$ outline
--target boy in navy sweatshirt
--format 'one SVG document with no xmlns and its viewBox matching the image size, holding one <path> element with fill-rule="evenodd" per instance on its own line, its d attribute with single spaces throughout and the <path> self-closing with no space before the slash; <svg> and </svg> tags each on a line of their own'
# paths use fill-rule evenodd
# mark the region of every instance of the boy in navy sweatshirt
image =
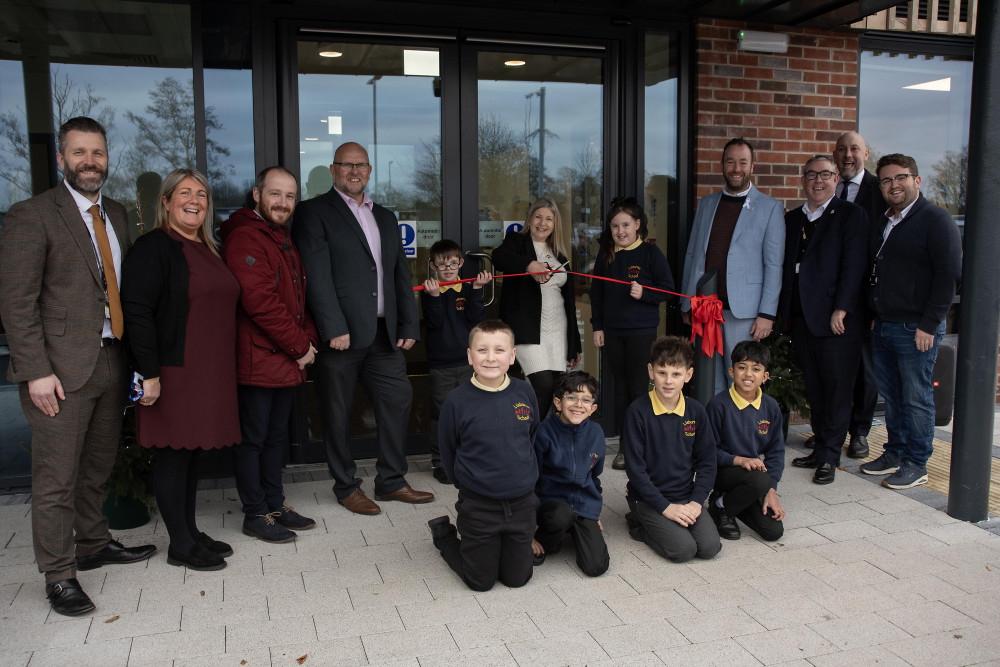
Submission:
<svg viewBox="0 0 1000 667">
<path fill-rule="evenodd" d="M 434 545 L 447 563 L 472 590 L 488 591 L 498 579 L 508 587 L 522 587 L 532 576 L 532 538 L 539 501 L 533 491 L 539 474 L 533 443 L 538 424 L 538 407 L 533 389 L 527 382 L 509 377 L 507 373 L 515 358 L 514 332 L 501 320 L 486 320 L 473 328 L 469 338 L 468 360 L 474 371 L 472 379 L 449 393 L 441 410 L 439 435 L 442 466 L 459 491 L 456 505 L 457 531 L 447 515 L 428 521 Z"/>
<path fill-rule="evenodd" d="M 685 339 L 673 335 L 656 339 L 651 349 L 648 373 L 655 389 L 634 401 L 627 410 L 624 422 L 627 499 L 631 511 L 625 515 L 631 537 L 649 545 L 656 553 L 674 562 L 685 562 L 696 556 L 705 559 L 713 558 L 721 549 L 721 542 L 715 524 L 702 513 L 704 502 L 713 486 L 716 472 L 716 438 L 704 408 L 696 401 L 681 394 L 683 387 L 693 376 L 694 350 Z"/>
<path fill-rule="evenodd" d="M 541 504 L 538 513 L 538 525 L 532 545 L 535 565 L 544 562 L 545 555 L 560 552 L 565 535 L 569 533 L 572 537 L 576 553 L 576 562 L 583 573 L 589 576 L 598 576 L 606 572 L 609 566 L 609 553 L 602 534 L 603 528 L 599 519 L 603 504 L 599 475 L 603 470 L 605 454 L 605 440 L 602 428 L 588 419 L 596 409 L 597 381 L 584 371 L 563 373 L 555 386 L 553 404 L 555 409 L 539 427 L 534 443 L 539 465 L 539 478 L 534 490 Z"/>
<path fill-rule="evenodd" d="M 740 539 L 740 529 L 734 518 L 737 517 L 767 541 L 777 541 L 783 534 L 782 520 L 786 512 L 777 498 L 776 488 L 781 478 L 784 464 L 784 445 L 780 407 L 773 398 L 764 394 L 760 387 L 769 377 L 767 369 L 771 354 L 766 346 L 758 341 L 743 341 L 734 346 L 729 374 L 734 379 L 731 388 L 716 395 L 705 408 L 718 439 L 717 454 L 717 474 L 713 492 L 709 497 L 709 512 L 722 538 L 733 540 Z"/>
<path fill-rule="evenodd" d="M 493 278 L 488 271 L 481 271 L 471 286 L 464 284 L 441 286 L 440 282 L 457 281 L 464 262 L 460 246 L 452 240 L 442 239 L 432 245 L 429 252 L 429 261 L 438 277 L 429 277 L 425 282 L 421 302 L 426 329 L 425 342 L 429 367 L 431 455 L 433 476 L 441 483 L 450 484 L 441 465 L 438 436 L 440 410 L 448 393 L 471 377 L 472 371 L 468 364 L 467 355 L 463 353 L 473 327 L 482 319 L 484 309 L 482 287 Z"/>
</svg>

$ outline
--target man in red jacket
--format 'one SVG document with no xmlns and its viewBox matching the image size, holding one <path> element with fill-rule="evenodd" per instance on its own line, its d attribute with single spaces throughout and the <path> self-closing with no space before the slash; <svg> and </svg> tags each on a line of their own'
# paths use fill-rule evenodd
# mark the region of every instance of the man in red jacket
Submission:
<svg viewBox="0 0 1000 667">
<path fill-rule="evenodd" d="M 297 200 L 298 186 L 293 174 L 278 165 L 261 170 L 253 190 L 255 209 L 240 208 L 222 225 L 223 255 L 229 269 L 238 280 L 242 290 L 237 317 L 238 391 L 242 441 L 234 450 L 235 478 L 245 517 L 242 532 L 268 542 L 286 542 L 296 539 L 293 530 L 311 529 L 316 522 L 295 512 L 285 501 L 282 486 L 282 465 L 295 389 L 305 378 L 305 366 L 313 364 L 318 336 L 311 317 L 305 309 L 305 277 L 300 256 L 290 237 L 288 227 Z"/>
</svg>

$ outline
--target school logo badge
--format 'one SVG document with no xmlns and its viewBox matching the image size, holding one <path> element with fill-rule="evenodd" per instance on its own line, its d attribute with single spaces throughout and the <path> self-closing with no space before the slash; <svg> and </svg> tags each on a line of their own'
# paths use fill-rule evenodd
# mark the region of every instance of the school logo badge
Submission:
<svg viewBox="0 0 1000 667">
<path fill-rule="evenodd" d="M 518 421 L 528 421 L 531 416 L 531 407 L 523 402 L 514 403 L 514 414 Z"/>
<path fill-rule="evenodd" d="M 770 425 L 770 421 L 766 419 L 758 421 L 758 433 L 761 435 L 767 435 L 769 431 Z"/>
<path fill-rule="evenodd" d="M 466 298 L 462 297 L 457 297 L 455 303 L 455 311 L 464 311 L 466 304 Z"/>
<path fill-rule="evenodd" d="M 630 280 L 637 280 L 640 273 L 641 267 L 637 265 L 632 265 L 627 268 L 627 275 Z"/>
<path fill-rule="evenodd" d="M 697 425 L 696 424 L 696 420 L 688 420 L 683 422 L 683 432 L 685 437 L 694 437 L 696 434 Z"/>
<path fill-rule="evenodd" d="M 595 452 L 591 452 L 589 458 L 590 458 L 589 467 L 590 468 L 592 469 L 596 464 L 599 458 L 598 454 Z"/>
</svg>

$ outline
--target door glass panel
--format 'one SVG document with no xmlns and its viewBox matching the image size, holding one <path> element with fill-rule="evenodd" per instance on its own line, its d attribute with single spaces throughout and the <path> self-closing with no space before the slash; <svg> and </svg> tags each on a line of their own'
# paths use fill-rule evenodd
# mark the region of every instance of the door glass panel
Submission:
<svg viewBox="0 0 1000 667">
<path fill-rule="evenodd" d="M 488 252 L 501 243 L 504 233 L 514 233 L 522 228 L 528 209 L 539 196 L 551 197 L 558 205 L 562 221 L 562 241 L 568 252 L 571 270 L 589 274 L 596 255 L 603 214 L 603 61 L 602 57 L 483 51 L 478 54 L 478 140 L 479 244 Z M 590 281 L 570 276 L 576 281 L 577 323 L 584 344 L 581 368 L 598 377 L 598 356 L 590 334 Z"/>
<path fill-rule="evenodd" d="M 647 214 L 649 234 L 647 241 L 658 246 L 665 256 L 670 257 L 668 243 L 670 229 L 677 229 L 678 222 L 671 217 L 676 214 L 678 201 L 677 160 L 677 95 L 678 73 L 676 40 L 667 35 L 647 34 L 645 40 L 644 118 L 644 197 L 643 206 Z M 665 301 L 661 306 L 660 333 L 666 333 Z M 670 266 L 675 272 L 682 267 Z"/>
<path fill-rule="evenodd" d="M 329 169 L 337 146 L 352 140 L 366 147 L 373 168 L 367 192 L 373 201 L 393 211 L 399 219 L 414 285 L 427 279 L 428 247 L 441 237 L 441 122 L 439 54 L 436 48 L 303 39 L 298 42 L 299 134 L 303 200 L 326 193 L 333 184 Z M 409 375 L 415 391 L 408 432 L 426 433 L 429 416 L 426 354 L 421 342 L 406 353 Z M 375 435 L 375 422 L 366 394 L 358 390 L 351 420 L 352 437 L 367 437 Z M 312 441 L 322 437 L 313 382 L 307 384 L 309 399 L 309 434 Z"/>
</svg>

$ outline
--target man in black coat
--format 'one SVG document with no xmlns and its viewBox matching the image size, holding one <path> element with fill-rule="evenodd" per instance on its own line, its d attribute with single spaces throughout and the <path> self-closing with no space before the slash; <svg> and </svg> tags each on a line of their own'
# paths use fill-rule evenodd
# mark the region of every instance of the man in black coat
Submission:
<svg viewBox="0 0 1000 667">
<path fill-rule="evenodd" d="M 412 393 L 402 352 L 412 347 L 419 334 L 419 319 L 397 221 L 392 212 L 372 202 L 365 192 L 372 169 L 366 149 L 352 141 L 337 148 L 330 170 L 335 184 L 327 193 L 298 205 L 292 232 L 309 278 L 305 295 L 316 324 L 321 344 L 316 366 L 328 465 L 335 482 L 334 491 L 339 503 L 354 513 L 371 515 L 380 513 L 380 507 L 363 493 L 349 445 L 349 423 L 355 388 L 358 379 L 371 398 L 378 427 L 378 455 L 374 485 L 376 499 L 420 503 L 433 501 L 433 494 L 412 489 L 404 478 L 407 471 L 405 447 Z"/>
<path fill-rule="evenodd" d="M 926 463 L 933 451 L 934 420 L 933 371 L 940 341 L 945 332 L 945 319 L 960 280 L 962 255 L 960 235 L 955 221 L 947 211 L 928 202 L 920 193 L 920 180 L 915 159 L 901 154 L 888 154 L 879 159 L 877 172 L 880 187 L 889 209 L 879 222 L 872 225 L 869 246 L 870 268 L 869 303 L 874 319 L 872 342 L 875 371 L 879 389 L 886 402 L 885 420 L 889 439 L 880 458 L 861 465 L 862 472 L 874 475 L 889 475 L 881 485 L 894 489 L 905 489 L 928 482 Z"/>
<path fill-rule="evenodd" d="M 846 132 L 838 138 L 833 156 L 839 171 L 840 182 L 837 188 L 837 196 L 859 205 L 867 212 L 869 224 L 875 224 L 885 212 L 886 206 L 874 174 L 864 168 L 870 152 L 863 136 L 856 132 Z M 870 332 L 865 330 L 862 341 L 862 358 L 854 388 L 847 454 L 850 458 L 863 459 L 869 456 L 867 437 L 870 430 L 878 398 L 878 393 L 872 360 Z M 867 313 L 863 313 L 864 319 L 869 319 Z M 865 302 L 861 308 L 868 308 Z"/>
<path fill-rule="evenodd" d="M 862 334 L 866 321 L 863 317 L 863 281 L 866 269 L 867 215 L 860 207 L 835 196 L 838 178 L 833 160 L 826 156 L 814 156 L 805 164 L 802 183 L 806 199 L 804 206 L 786 213 L 786 239 L 781 310 L 786 322 L 790 322 L 794 344 L 804 372 L 813 425 L 817 438 L 812 454 L 792 460 L 794 466 L 815 469 L 813 481 L 819 485 L 833 482 L 840 458 L 840 450 L 850 422 L 852 390 L 860 362 Z"/>
</svg>

